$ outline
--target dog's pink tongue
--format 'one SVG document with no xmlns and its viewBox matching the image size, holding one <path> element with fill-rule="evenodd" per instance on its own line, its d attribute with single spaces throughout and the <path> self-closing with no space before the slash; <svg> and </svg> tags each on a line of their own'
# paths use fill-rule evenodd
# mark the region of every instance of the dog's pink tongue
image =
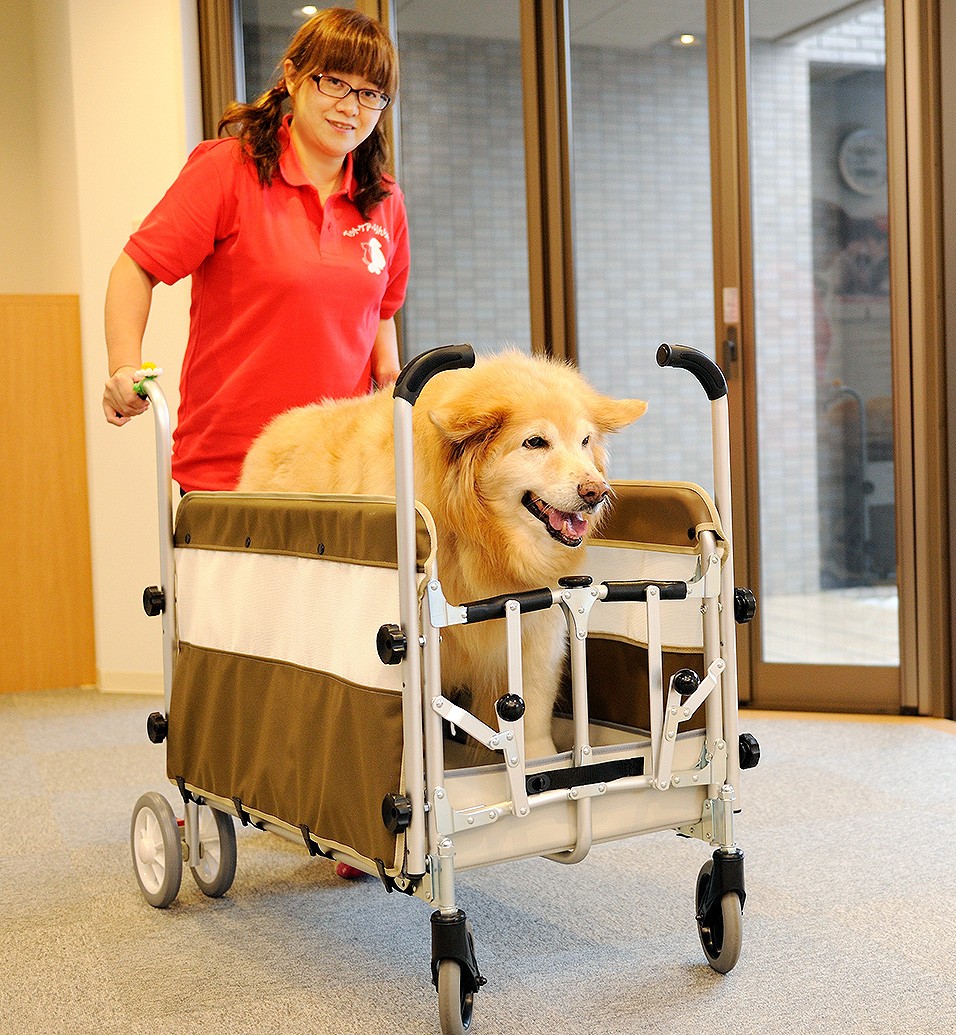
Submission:
<svg viewBox="0 0 956 1035">
<path fill-rule="evenodd" d="M 550 526 L 568 538 L 582 538 L 587 529 L 587 520 L 582 514 L 562 512 L 552 508 L 548 514 Z"/>
</svg>

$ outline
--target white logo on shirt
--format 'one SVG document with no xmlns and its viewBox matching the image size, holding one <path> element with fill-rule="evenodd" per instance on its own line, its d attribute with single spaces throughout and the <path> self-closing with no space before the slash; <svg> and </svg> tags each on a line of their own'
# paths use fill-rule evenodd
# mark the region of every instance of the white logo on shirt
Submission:
<svg viewBox="0 0 956 1035">
<path fill-rule="evenodd" d="M 374 274 L 380 274 L 385 269 L 386 263 L 385 257 L 378 239 L 373 237 L 369 242 L 362 242 L 363 252 L 363 258 L 369 271 Z"/>
</svg>

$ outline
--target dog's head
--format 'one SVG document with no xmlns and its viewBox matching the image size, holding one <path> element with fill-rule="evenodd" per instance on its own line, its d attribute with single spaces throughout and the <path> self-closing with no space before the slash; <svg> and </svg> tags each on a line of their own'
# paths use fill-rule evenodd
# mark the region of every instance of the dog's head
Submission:
<svg viewBox="0 0 956 1035">
<path fill-rule="evenodd" d="M 542 563 L 581 545 L 599 520 L 611 493 L 606 474 L 605 436 L 624 428 L 643 414 L 647 404 L 640 400 L 614 400 L 598 394 L 571 366 L 512 352 L 478 362 L 473 370 L 450 373 L 428 416 L 443 440 L 447 467 L 444 502 L 459 535 L 490 536 L 489 550 L 513 550 Z"/>
</svg>

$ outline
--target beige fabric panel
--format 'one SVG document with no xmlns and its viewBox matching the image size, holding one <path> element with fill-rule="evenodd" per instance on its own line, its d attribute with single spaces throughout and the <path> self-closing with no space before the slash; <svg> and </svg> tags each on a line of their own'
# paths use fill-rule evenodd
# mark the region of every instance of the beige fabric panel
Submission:
<svg viewBox="0 0 956 1035">
<path fill-rule="evenodd" d="M 289 555 L 185 548 L 176 550 L 178 635 L 184 641 L 207 648 L 286 662 L 334 675 L 359 684 L 384 689 L 401 690 L 401 669 L 381 663 L 376 647 L 376 636 L 382 624 L 401 622 L 397 569 Z"/>
<path fill-rule="evenodd" d="M 698 562 L 698 554 L 630 548 L 600 540 L 589 546 L 586 570 L 596 583 L 607 581 L 689 581 L 694 577 Z M 602 602 L 595 605 L 589 616 L 589 633 L 632 641 L 647 646 L 647 605 L 642 602 Z M 660 622 L 662 642 L 665 649 L 699 651 L 703 642 L 703 628 L 699 597 L 676 601 L 660 601 Z"/>
<path fill-rule="evenodd" d="M 602 523 L 596 538 L 629 544 L 683 552 L 696 552 L 700 530 L 714 530 L 720 540 L 724 538 L 715 504 L 705 490 L 693 483 L 612 481 L 614 497 L 609 517 Z"/>
<path fill-rule="evenodd" d="M 395 499 L 384 497 L 298 495 L 284 494 L 254 495 L 239 493 L 190 493 L 180 503 L 176 523 L 175 546 L 182 547 L 293 555 L 381 566 L 397 567 Z M 435 535 L 433 520 L 427 510 L 419 505 L 417 509 L 417 558 L 419 571 L 423 571 L 433 555 Z"/>
<path fill-rule="evenodd" d="M 289 664 L 214 651 L 182 643 L 174 679 L 167 745 L 167 769 L 170 779 L 183 778 L 186 783 L 226 799 L 239 798 L 244 805 L 296 827 L 306 826 L 319 838 L 347 846 L 365 858 L 380 859 L 391 869 L 396 854 L 396 838 L 385 829 L 380 811 L 384 795 L 402 791 L 402 696 L 399 692 L 367 688 Z"/>
</svg>

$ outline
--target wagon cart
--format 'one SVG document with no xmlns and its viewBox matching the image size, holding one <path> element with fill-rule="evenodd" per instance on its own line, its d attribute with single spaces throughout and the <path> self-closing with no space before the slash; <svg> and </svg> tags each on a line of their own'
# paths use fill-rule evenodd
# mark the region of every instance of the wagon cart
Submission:
<svg viewBox="0 0 956 1035">
<path fill-rule="evenodd" d="M 478 965 L 471 925 L 456 899 L 455 874 L 470 868 L 536 856 L 577 864 L 595 844 L 665 829 L 710 843 L 714 850 L 696 879 L 696 923 L 707 963 L 724 974 L 739 960 L 745 897 L 742 854 L 734 838 L 734 815 L 740 806 L 740 773 L 760 758 L 756 740 L 738 732 L 735 624 L 753 617 L 753 596 L 733 586 L 727 386 L 717 365 L 694 349 L 663 345 L 656 356 L 661 367 L 683 367 L 697 378 L 712 403 L 715 499 L 691 483 L 614 482 L 614 509 L 587 551 L 587 573 L 535 591 L 465 602 L 446 600 L 436 562 L 437 528 L 414 492 L 412 411 L 423 386 L 434 374 L 474 364 L 470 346 L 450 346 L 428 352 L 407 364 L 394 388 L 396 497 L 188 493 L 174 512 L 170 475 L 170 421 L 162 390 L 152 377 L 141 382 L 156 422 L 162 582 L 143 593 L 146 612 L 163 617 L 165 707 L 148 718 L 148 737 L 166 745 L 166 771 L 184 805 L 182 822 L 165 796 L 151 791 L 136 802 L 130 827 L 134 872 L 147 902 L 162 909 L 176 899 L 185 863 L 206 896 L 222 896 L 234 881 L 237 852 L 234 819 L 301 843 L 306 850 L 376 875 L 387 889 L 422 899 L 431 906 L 432 972 L 443 1035 L 459 1035 L 471 1027 L 476 993 L 487 982 Z M 528 759 L 524 750 L 521 644 L 522 615 L 552 607 L 561 608 L 568 627 L 569 679 L 553 728 L 558 755 Z M 444 627 L 489 621 L 505 623 L 510 691 L 498 700 L 496 729 L 441 692 L 441 636 Z M 488 765 L 462 765 L 452 732 L 493 752 Z"/>
</svg>

